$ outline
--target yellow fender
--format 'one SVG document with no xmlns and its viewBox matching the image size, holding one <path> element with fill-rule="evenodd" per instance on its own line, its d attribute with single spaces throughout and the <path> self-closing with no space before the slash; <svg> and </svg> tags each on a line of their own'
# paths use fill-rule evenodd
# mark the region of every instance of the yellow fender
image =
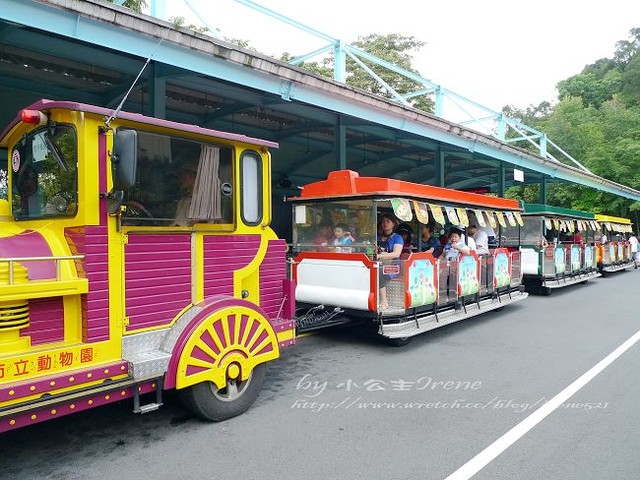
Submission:
<svg viewBox="0 0 640 480">
<path fill-rule="evenodd" d="M 172 357 L 165 380 L 165 388 L 173 388 L 182 389 L 203 382 L 211 381 L 220 389 L 225 388 L 228 379 L 245 381 L 257 365 L 280 357 L 277 334 L 261 309 L 255 305 L 247 301 L 229 297 L 215 297 L 198 304 L 202 309 L 189 323 L 180 335 L 173 349 Z"/>
</svg>

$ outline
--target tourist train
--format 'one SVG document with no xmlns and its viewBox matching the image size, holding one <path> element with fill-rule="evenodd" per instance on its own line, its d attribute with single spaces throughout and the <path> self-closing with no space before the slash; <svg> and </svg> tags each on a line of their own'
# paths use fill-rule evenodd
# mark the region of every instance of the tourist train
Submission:
<svg viewBox="0 0 640 480">
<path fill-rule="evenodd" d="M 198 416 L 215 421 L 237 416 L 253 404 L 265 380 L 266 363 L 278 358 L 282 349 L 293 344 L 297 333 L 346 323 L 374 327 L 381 338 L 401 346 L 415 335 L 524 300 L 529 280 L 539 281 L 541 288 L 581 281 L 627 264 L 630 251 L 626 239 L 631 223 L 612 217 L 594 218 L 549 207 L 537 209 L 513 200 L 376 177 L 362 177 L 350 170 L 330 172 L 326 179 L 303 186 L 299 196 L 288 200 L 293 211 L 292 238 L 289 244 L 272 229 L 271 151 L 278 143 L 74 102 L 41 100 L 21 111 L 0 134 L 0 150 L 7 153 L 5 175 L 0 177 L 0 344 L 0 433 L 130 398 L 135 412 L 144 413 L 161 407 L 164 390 L 176 388 L 187 407 Z M 481 229 L 487 236 L 487 244 L 470 249 L 469 229 Z M 391 235 L 408 234 L 401 251 L 388 248 Z M 562 235 L 581 231 L 584 242 L 565 243 Z M 609 243 L 602 246 L 602 234 L 609 235 Z"/>
</svg>

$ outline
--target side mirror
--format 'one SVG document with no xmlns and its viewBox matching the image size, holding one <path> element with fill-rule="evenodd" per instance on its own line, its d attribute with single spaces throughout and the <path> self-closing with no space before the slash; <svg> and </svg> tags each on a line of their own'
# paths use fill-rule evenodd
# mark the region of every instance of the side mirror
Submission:
<svg viewBox="0 0 640 480">
<path fill-rule="evenodd" d="M 137 163 L 137 147 L 138 143 L 137 136 L 137 132 L 133 130 L 117 130 L 114 134 L 112 161 L 113 190 L 125 190 L 131 187 L 135 182 Z"/>
<path fill-rule="evenodd" d="M 122 204 L 123 203 L 124 193 L 122 190 L 116 190 L 106 196 L 107 200 L 107 210 L 110 215 L 115 215 L 119 211 Z"/>
</svg>

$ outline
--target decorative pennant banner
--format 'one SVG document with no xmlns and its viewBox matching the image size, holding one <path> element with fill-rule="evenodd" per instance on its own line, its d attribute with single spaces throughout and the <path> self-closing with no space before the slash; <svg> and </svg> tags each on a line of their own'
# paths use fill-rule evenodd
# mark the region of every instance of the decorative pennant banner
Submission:
<svg viewBox="0 0 640 480">
<path fill-rule="evenodd" d="M 581 232 L 585 230 L 583 222 L 584 221 L 578 220 L 577 219 L 576 223 L 578 231 Z"/>
<path fill-rule="evenodd" d="M 408 222 L 412 220 L 413 216 L 409 200 L 405 199 L 395 198 L 391 200 L 391 204 L 394 212 L 397 218 L 402 221 Z"/>
<path fill-rule="evenodd" d="M 490 228 L 496 229 L 497 227 L 497 223 L 494 214 L 494 212 L 490 211 L 485 211 L 490 226 L 492 227 Z"/>
<path fill-rule="evenodd" d="M 461 223 L 462 224 L 466 227 L 470 226 L 469 225 L 469 219 L 466 210 L 463 208 L 459 207 L 456 209 L 458 217 Z"/>
<path fill-rule="evenodd" d="M 568 226 L 569 232 L 574 233 L 575 231 L 575 224 L 573 220 L 567 220 L 567 224 Z"/>
<path fill-rule="evenodd" d="M 549 230 L 551 230 L 553 227 L 552 223 L 552 219 L 545 217 L 544 220 L 546 229 Z"/>
<path fill-rule="evenodd" d="M 499 224 L 504 228 L 506 228 L 506 224 L 503 213 L 504 212 L 496 211 L 495 214 L 497 218 Z"/>
<path fill-rule="evenodd" d="M 452 207 L 445 206 L 444 208 L 445 210 L 450 223 L 455 224 L 453 225 L 458 226 L 460 224 L 460 220 L 459 220 L 457 215 L 455 209 Z"/>
<path fill-rule="evenodd" d="M 560 229 L 560 224 L 559 219 L 555 218 L 552 219 L 554 229 L 559 231 Z"/>
<path fill-rule="evenodd" d="M 510 226 L 515 227 L 516 225 L 516 221 L 513 212 L 505 212 L 505 215 L 508 222 Z"/>
<path fill-rule="evenodd" d="M 480 227 L 486 227 L 485 217 L 484 216 L 481 210 L 474 210 L 474 214 L 477 222 Z"/>
<path fill-rule="evenodd" d="M 593 222 L 594 230 L 596 231 L 600 231 L 601 227 L 600 223 L 594 220 Z"/>
<path fill-rule="evenodd" d="M 432 204 L 429 204 L 429 208 L 435 220 L 439 225 L 443 225 L 446 223 L 445 221 L 443 212 L 441 206 Z"/>
<path fill-rule="evenodd" d="M 429 218 L 428 209 L 426 203 L 422 202 L 413 201 L 413 204 L 416 217 L 419 222 L 423 224 L 428 224 Z"/>
<path fill-rule="evenodd" d="M 612 227 L 610 223 L 609 222 L 605 222 L 605 228 L 609 231 L 613 230 L 612 229 Z"/>
<path fill-rule="evenodd" d="M 519 226 L 522 227 L 524 226 L 524 222 L 520 212 L 513 212 L 513 216 L 514 215 Z"/>
<path fill-rule="evenodd" d="M 559 231 L 561 232 L 565 232 L 567 231 L 567 227 L 566 222 L 562 219 L 560 219 L 559 222 Z"/>
</svg>

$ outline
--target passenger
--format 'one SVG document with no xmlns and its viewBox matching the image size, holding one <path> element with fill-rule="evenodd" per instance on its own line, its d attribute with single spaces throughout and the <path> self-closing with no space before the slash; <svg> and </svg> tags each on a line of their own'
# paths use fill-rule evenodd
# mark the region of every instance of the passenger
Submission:
<svg viewBox="0 0 640 480">
<path fill-rule="evenodd" d="M 341 253 L 351 253 L 354 248 L 346 246 L 353 244 L 354 240 L 350 233 L 348 225 L 344 223 L 337 223 L 333 230 L 335 237 L 332 244 L 336 247 L 334 251 Z"/>
<path fill-rule="evenodd" d="M 20 196 L 20 206 L 21 210 L 20 215 L 23 217 L 30 217 L 37 216 L 42 214 L 43 200 L 43 196 L 42 191 L 39 185 L 39 177 L 37 172 L 32 165 L 25 165 L 18 175 L 17 180 L 17 189 Z M 57 213 L 55 212 L 46 212 L 49 213 Z"/>
<path fill-rule="evenodd" d="M 318 229 L 313 240 L 313 244 L 320 246 L 326 246 L 330 245 L 333 241 L 333 226 L 331 222 L 327 220 L 322 220 L 318 226 Z"/>
<path fill-rule="evenodd" d="M 575 244 L 579 244 L 584 243 L 584 239 L 580 233 L 576 231 L 567 238 L 567 241 Z"/>
<path fill-rule="evenodd" d="M 174 224 L 176 226 L 189 226 L 193 220 L 189 217 L 189 213 L 192 201 L 192 197 L 197 175 L 197 166 L 189 163 L 183 163 L 181 167 L 179 181 L 180 193 L 181 197 L 178 201 L 176 209 Z"/>
<path fill-rule="evenodd" d="M 377 258 L 387 264 L 392 260 L 398 260 L 402 254 L 403 242 L 403 238 L 397 233 L 393 233 L 398 224 L 398 222 L 392 214 L 382 214 L 379 226 L 379 235 L 377 240 L 378 248 L 378 253 Z M 381 268 L 379 272 L 379 283 L 380 287 L 379 292 L 379 309 L 384 310 L 388 308 L 388 303 L 386 285 L 391 278 L 395 278 L 397 274 L 384 275 Z"/>
<path fill-rule="evenodd" d="M 635 232 L 632 232 L 628 240 L 630 244 L 631 254 L 634 264 L 634 269 L 637 269 L 640 264 L 640 256 L 639 241 L 637 237 Z"/>
<path fill-rule="evenodd" d="M 479 229 L 487 234 L 488 242 L 488 246 L 493 248 L 497 247 L 498 242 L 496 236 L 495 232 L 491 226 L 489 225 L 484 226 L 486 227 L 480 227 Z"/>
<path fill-rule="evenodd" d="M 478 225 L 473 223 L 468 227 L 468 232 L 471 238 L 475 241 L 476 247 L 476 251 L 478 255 L 489 255 L 489 241 L 487 233 L 484 231 L 479 229 Z"/>
<path fill-rule="evenodd" d="M 471 235 L 466 235 L 466 229 L 464 225 L 460 225 L 456 228 L 462 232 L 461 237 L 461 241 L 466 245 L 467 245 L 470 250 L 475 251 L 476 251 L 476 245 L 475 241 Z"/>
<path fill-rule="evenodd" d="M 411 242 L 412 238 L 412 234 L 411 227 L 404 223 L 399 225 L 397 229 L 397 233 L 402 237 L 403 241 L 403 245 L 402 254 L 408 255 L 415 249 Z"/>
<path fill-rule="evenodd" d="M 432 227 L 427 225 L 423 225 L 421 233 L 421 252 L 431 253 L 436 256 L 434 252 L 441 245 L 438 241 L 432 234 Z"/>
<path fill-rule="evenodd" d="M 444 251 L 446 260 L 456 260 L 461 255 L 468 255 L 471 253 L 471 249 L 462 241 L 462 236 L 463 234 L 461 230 L 457 228 L 451 228 L 449 234 L 449 242 L 445 246 Z"/>
</svg>

